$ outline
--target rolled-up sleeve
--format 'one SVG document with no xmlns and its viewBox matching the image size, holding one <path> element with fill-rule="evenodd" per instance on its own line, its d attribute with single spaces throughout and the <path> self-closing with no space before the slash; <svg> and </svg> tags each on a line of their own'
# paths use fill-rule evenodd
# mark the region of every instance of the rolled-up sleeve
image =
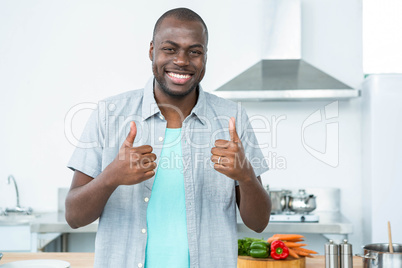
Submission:
<svg viewBox="0 0 402 268">
<path fill-rule="evenodd" d="M 94 178 L 98 176 L 102 171 L 102 158 L 104 139 L 104 122 L 102 114 L 103 114 L 102 109 L 101 110 L 102 105 L 98 105 L 97 109 L 93 111 L 85 127 L 79 140 L 75 146 L 76 147 L 67 165 L 67 167 L 73 170 L 77 170 L 89 176 Z"/>
<path fill-rule="evenodd" d="M 241 113 L 241 118 L 240 133 L 238 133 L 242 142 L 246 156 L 249 161 L 253 167 L 255 174 L 257 177 L 269 170 L 268 163 L 265 158 L 260 147 L 252 126 L 248 116 L 244 108 L 242 106 Z"/>
</svg>

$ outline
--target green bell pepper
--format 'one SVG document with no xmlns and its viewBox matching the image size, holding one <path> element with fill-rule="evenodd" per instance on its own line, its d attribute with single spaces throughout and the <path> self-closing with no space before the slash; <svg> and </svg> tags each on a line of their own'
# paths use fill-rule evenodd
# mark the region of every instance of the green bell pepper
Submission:
<svg viewBox="0 0 402 268">
<path fill-rule="evenodd" d="M 257 241 L 259 242 L 255 242 L 251 243 L 250 248 L 250 255 L 251 257 L 260 258 L 267 258 L 269 255 L 269 245 L 267 242 Z"/>
</svg>

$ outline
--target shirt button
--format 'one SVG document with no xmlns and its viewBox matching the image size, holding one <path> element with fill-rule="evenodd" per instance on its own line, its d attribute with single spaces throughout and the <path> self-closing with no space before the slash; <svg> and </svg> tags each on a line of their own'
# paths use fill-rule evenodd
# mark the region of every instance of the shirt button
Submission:
<svg viewBox="0 0 402 268">
<path fill-rule="evenodd" d="M 159 137 L 159 141 L 163 141 L 163 137 Z"/>
<path fill-rule="evenodd" d="M 140 268 L 143 267 L 142 263 L 138 263 L 138 267 Z"/>
<path fill-rule="evenodd" d="M 146 229 L 145 228 L 140 231 L 145 234 L 146 233 Z"/>
<path fill-rule="evenodd" d="M 146 196 L 144 199 L 145 202 L 148 202 L 149 200 L 148 196 L 147 198 Z"/>
<path fill-rule="evenodd" d="M 161 115 L 158 117 L 162 120 L 164 120 L 164 116 L 162 115 Z"/>
</svg>

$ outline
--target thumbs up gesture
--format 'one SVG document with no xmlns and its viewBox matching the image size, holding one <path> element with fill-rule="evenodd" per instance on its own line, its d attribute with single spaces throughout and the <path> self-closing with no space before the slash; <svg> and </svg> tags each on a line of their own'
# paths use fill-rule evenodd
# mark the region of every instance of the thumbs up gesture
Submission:
<svg viewBox="0 0 402 268">
<path fill-rule="evenodd" d="M 112 174 L 110 178 L 112 184 L 116 186 L 123 185 L 131 185 L 139 183 L 148 179 L 155 175 L 156 162 L 156 155 L 152 153 L 153 149 L 150 145 L 144 145 L 137 147 L 132 147 L 137 133 L 136 123 L 133 120 L 130 124 L 130 131 L 126 139 L 123 143 L 116 157 L 113 161 L 107 168 L 113 170 L 109 173 Z"/>
<path fill-rule="evenodd" d="M 220 139 L 215 141 L 215 146 L 211 150 L 212 155 L 211 160 L 214 164 L 214 169 L 232 179 L 239 181 L 245 181 L 250 180 L 255 178 L 255 174 L 253 169 L 250 163 L 246 157 L 241 141 L 236 131 L 235 118 L 231 117 L 229 123 L 229 127 L 230 141 Z"/>
</svg>

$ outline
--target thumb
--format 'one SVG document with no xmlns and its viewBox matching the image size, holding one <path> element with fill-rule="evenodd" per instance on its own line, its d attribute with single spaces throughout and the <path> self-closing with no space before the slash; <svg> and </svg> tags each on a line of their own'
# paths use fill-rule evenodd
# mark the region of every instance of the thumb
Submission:
<svg viewBox="0 0 402 268">
<path fill-rule="evenodd" d="M 131 121 L 130 124 L 130 131 L 123 145 L 127 147 L 132 147 L 137 133 L 137 130 L 136 125 L 134 121 Z"/>
<path fill-rule="evenodd" d="M 230 137 L 231 141 L 238 142 L 240 141 L 240 139 L 237 133 L 236 129 L 235 118 L 233 117 L 231 117 L 229 121 L 229 129 Z"/>
</svg>

